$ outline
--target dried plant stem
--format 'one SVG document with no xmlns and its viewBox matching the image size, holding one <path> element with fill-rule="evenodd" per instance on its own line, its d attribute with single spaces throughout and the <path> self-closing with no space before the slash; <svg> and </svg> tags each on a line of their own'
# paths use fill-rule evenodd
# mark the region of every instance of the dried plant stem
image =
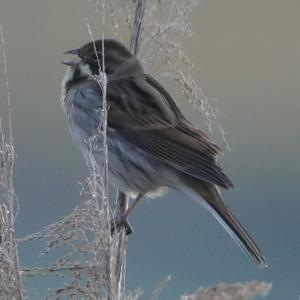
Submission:
<svg viewBox="0 0 300 300">
<path fill-rule="evenodd" d="M 2 127 L 2 123 L 0 121 L 0 133 L 1 137 L 0 150 L 0 282 L 0 297 L 7 297 L 7 299 L 16 299 L 20 300 L 25 299 L 25 295 L 22 282 L 19 271 L 19 259 L 15 234 L 14 224 L 15 222 L 15 212 L 14 208 L 15 200 L 15 195 L 13 183 L 14 160 L 15 156 L 12 133 L 12 122 L 11 107 L 10 92 L 8 78 L 7 56 L 6 54 L 5 43 L 2 24 L 0 27 L 0 34 L 1 48 L 5 79 L 6 87 L 6 94 L 8 109 L 9 135 L 9 141 L 5 142 L 4 132 Z"/>
<path fill-rule="evenodd" d="M 142 29 L 143 19 L 147 3 L 147 0 L 138 0 L 136 6 L 135 12 L 131 29 L 130 46 L 131 50 L 136 56 L 139 50 Z M 127 239 L 124 228 L 119 234 L 118 249 L 117 254 L 116 279 L 119 284 L 118 287 L 119 291 L 121 291 L 122 281 L 122 274 L 125 274 L 126 249 L 127 247 Z M 118 190 L 117 197 L 117 216 L 120 216 L 124 214 L 128 207 L 128 198 L 126 194 Z"/>
<path fill-rule="evenodd" d="M 126 249 L 127 243 L 127 239 L 126 234 L 124 228 L 119 235 L 118 248 L 116 260 L 117 261 L 116 270 L 116 278 L 118 283 L 119 281 L 119 290 L 121 286 L 122 274 L 124 273 L 125 269 Z M 117 198 L 118 203 L 117 212 L 117 218 L 123 215 L 127 208 L 127 196 L 125 193 L 121 192 L 118 191 Z"/>
<path fill-rule="evenodd" d="M 147 4 L 147 0 L 137 0 L 135 12 L 133 20 L 131 32 L 130 47 L 131 51 L 136 55 L 137 55 L 139 50 L 140 44 L 141 35 L 143 28 L 143 22 L 146 8 Z"/>
<path fill-rule="evenodd" d="M 141 35 L 143 27 L 143 23 L 145 11 L 147 4 L 147 0 L 138 0 L 136 4 L 135 12 L 132 24 L 130 35 L 130 48 L 133 53 L 137 55 L 140 47 Z M 125 272 L 126 249 L 127 247 L 127 239 L 124 228 L 119 235 L 117 258 L 116 274 L 117 282 L 119 282 L 119 288 L 121 291 L 122 280 L 122 276 Z M 128 208 L 128 197 L 124 192 L 118 191 L 117 196 L 117 216 L 122 216 Z"/>
<path fill-rule="evenodd" d="M 0 23 L 0 30 L 1 46 L 2 56 L 4 69 L 3 72 L 5 76 L 5 80 L 7 97 L 8 113 L 9 131 L 9 142 L 11 143 L 13 139 L 12 128 L 12 120 L 11 103 L 10 90 L 9 86 L 8 73 L 7 57 L 6 53 L 4 36 L 3 29 L 2 25 Z"/>
</svg>

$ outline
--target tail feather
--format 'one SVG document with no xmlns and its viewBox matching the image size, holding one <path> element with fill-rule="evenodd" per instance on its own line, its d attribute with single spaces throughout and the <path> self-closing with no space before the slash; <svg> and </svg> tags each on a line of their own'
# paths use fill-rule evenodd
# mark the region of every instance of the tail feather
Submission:
<svg viewBox="0 0 300 300">
<path fill-rule="evenodd" d="M 243 227 L 230 211 L 225 206 L 221 207 L 218 205 L 211 205 L 211 209 L 210 209 L 212 213 L 218 221 L 224 228 L 237 244 L 255 263 L 262 267 L 266 267 L 267 265 L 266 259 L 265 259 L 260 250 L 252 238 Z"/>
<path fill-rule="evenodd" d="M 217 220 L 223 227 L 233 239 L 240 248 L 249 256 L 251 260 L 258 264 L 261 267 L 267 267 L 267 262 L 262 253 L 252 238 L 243 227 L 226 206 L 223 200 L 219 190 L 215 185 L 207 183 L 191 180 L 186 181 L 189 188 L 189 195 L 195 199 L 199 201 L 199 195 L 204 201 L 200 202 L 214 215 Z M 192 196 L 191 193 L 191 188 L 192 190 Z"/>
</svg>

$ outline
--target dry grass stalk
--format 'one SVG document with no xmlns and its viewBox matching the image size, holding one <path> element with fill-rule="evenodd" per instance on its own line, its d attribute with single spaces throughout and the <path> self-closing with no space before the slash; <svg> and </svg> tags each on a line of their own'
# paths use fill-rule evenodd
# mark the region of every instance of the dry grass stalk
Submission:
<svg viewBox="0 0 300 300">
<path fill-rule="evenodd" d="M 3 29 L 0 24 L 0 36 L 3 65 L 4 68 L 3 73 L 5 77 L 5 85 L 7 94 L 8 118 L 9 126 L 8 124 L 9 137 L 8 142 L 5 138 L 4 131 L 0 118 L 0 299 L 12 299 L 20 300 L 25 299 L 25 294 L 21 278 L 19 273 L 20 265 L 19 267 L 18 247 L 15 236 L 14 223 L 15 225 L 15 206 L 16 198 L 13 183 L 14 161 L 15 157 L 14 146 L 12 136 L 11 108 L 10 103 L 10 94 L 8 80 L 7 58 L 5 48 Z"/>
<path fill-rule="evenodd" d="M 227 284 L 221 283 L 211 287 L 205 288 L 201 288 L 196 291 L 192 294 L 188 295 L 183 295 L 180 300 L 251 300 L 259 296 L 266 296 L 270 291 L 272 286 L 270 283 L 260 282 L 252 281 L 254 282 L 237 283 L 231 284 Z"/>
</svg>

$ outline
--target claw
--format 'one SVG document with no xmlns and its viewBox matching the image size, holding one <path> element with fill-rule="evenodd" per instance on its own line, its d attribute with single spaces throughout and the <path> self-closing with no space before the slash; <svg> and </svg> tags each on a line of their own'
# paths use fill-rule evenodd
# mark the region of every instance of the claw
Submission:
<svg viewBox="0 0 300 300">
<path fill-rule="evenodd" d="M 133 233 L 133 229 L 129 223 L 128 224 L 127 218 L 130 213 L 144 196 L 143 192 L 137 195 L 132 204 L 126 209 L 124 213 L 119 215 L 111 221 L 111 234 L 114 234 L 115 231 L 119 232 L 122 227 L 126 228 L 125 229 L 126 235 L 129 235 Z"/>
<path fill-rule="evenodd" d="M 112 236 L 115 232 L 119 232 L 121 230 L 122 226 L 125 230 L 126 235 L 129 235 L 133 233 L 133 229 L 129 222 L 128 222 L 126 218 L 122 217 L 118 218 L 116 218 L 111 221 L 111 232 Z"/>
</svg>

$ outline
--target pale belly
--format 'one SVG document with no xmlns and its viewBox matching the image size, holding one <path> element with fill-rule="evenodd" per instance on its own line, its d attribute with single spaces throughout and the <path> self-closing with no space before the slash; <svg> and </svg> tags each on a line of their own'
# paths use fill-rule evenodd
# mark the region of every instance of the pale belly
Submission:
<svg viewBox="0 0 300 300">
<path fill-rule="evenodd" d="M 177 180 L 176 174 L 162 163 L 145 155 L 143 152 L 125 141 L 114 132 L 108 129 L 107 135 L 108 155 L 108 177 L 109 183 L 113 184 L 118 189 L 124 192 L 131 197 L 136 197 L 139 193 L 143 193 L 149 197 L 155 197 L 162 194 L 167 187 L 172 187 Z M 86 160 L 87 164 L 93 164 L 96 170 L 101 174 L 101 166 L 103 166 L 103 142 L 100 134 L 96 137 L 90 138 L 84 131 L 70 120 L 70 127 L 73 139 L 78 143 L 83 154 Z"/>
</svg>

